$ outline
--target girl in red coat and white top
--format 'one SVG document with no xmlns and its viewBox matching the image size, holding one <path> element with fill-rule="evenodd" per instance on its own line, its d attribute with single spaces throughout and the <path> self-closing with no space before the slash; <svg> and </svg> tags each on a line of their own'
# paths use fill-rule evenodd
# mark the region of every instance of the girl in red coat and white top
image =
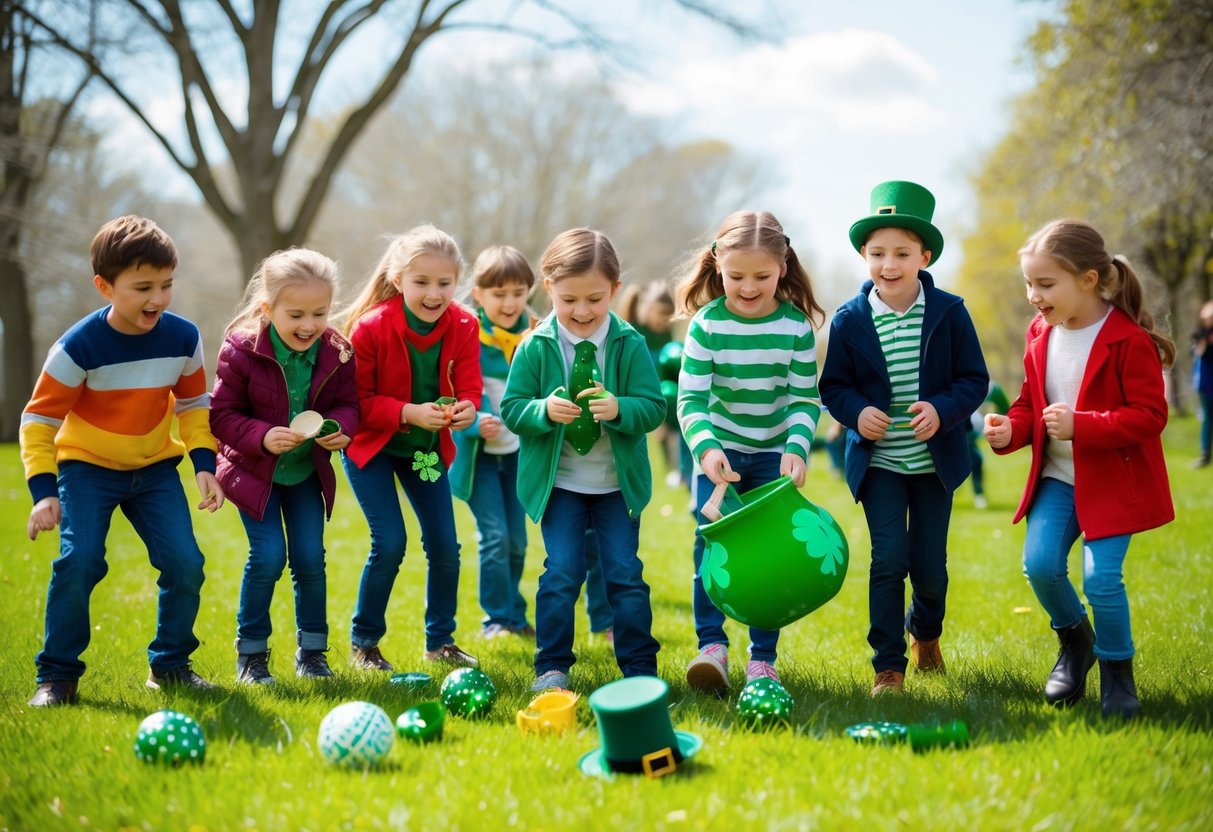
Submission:
<svg viewBox="0 0 1213 832">
<path fill-rule="evenodd" d="M 431 225 L 421 225 L 393 239 L 349 313 L 347 326 L 357 356 L 356 373 L 362 423 L 342 458 L 350 483 L 371 529 L 371 548 L 361 579 L 351 630 L 351 663 L 366 670 L 393 671 L 377 645 L 386 632 L 386 611 L 391 589 L 405 554 L 406 530 L 395 484 L 399 481 L 419 520 L 427 565 L 424 660 L 474 667 L 479 662 L 454 644 L 456 601 L 460 564 L 450 486 L 446 471 L 456 454 L 450 431 L 467 429 L 474 420 L 482 398 L 478 315 L 452 301 L 464 263 L 453 238 Z"/>
<path fill-rule="evenodd" d="M 1062 650 L 1045 686 L 1046 701 L 1061 707 L 1082 699 L 1087 673 L 1098 657 L 1104 716 L 1134 717 L 1141 711 L 1131 668 L 1134 651 L 1122 567 L 1132 534 L 1161 526 L 1175 518 L 1160 438 L 1168 416 L 1162 369 L 1174 360 L 1174 344 L 1159 333 L 1143 303 L 1141 282 L 1123 257 L 1110 257 L 1100 234 L 1086 222 L 1057 219 L 1036 232 L 1019 252 L 1029 302 L 1040 311 L 1027 331 L 1023 387 L 1007 415 L 986 415 L 984 434 L 991 447 L 1001 455 L 1031 444 L 1033 457 L 1026 490 L 1013 522 L 1028 517 L 1023 570 L 1059 637 Z M 1067 555 L 1080 533 L 1083 538 L 1084 590 L 1095 617 L 1094 630 L 1067 574 Z"/>
</svg>

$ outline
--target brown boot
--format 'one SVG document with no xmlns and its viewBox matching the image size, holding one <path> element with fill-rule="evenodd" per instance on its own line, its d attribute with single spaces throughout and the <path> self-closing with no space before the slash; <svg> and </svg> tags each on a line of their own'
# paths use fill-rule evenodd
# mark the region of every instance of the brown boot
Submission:
<svg viewBox="0 0 1213 832">
<path fill-rule="evenodd" d="M 40 683 L 33 697 L 28 701 L 28 705 L 35 707 L 47 707 L 61 705 L 77 704 L 78 700 L 77 692 L 78 684 L 77 680 L 54 680 Z"/>
<path fill-rule="evenodd" d="M 886 692 L 897 693 L 902 692 L 904 685 L 904 673 L 893 670 L 887 670 L 876 673 L 871 693 L 874 698 Z"/>
<path fill-rule="evenodd" d="M 923 640 L 917 640 L 913 635 L 909 634 L 910 659 L 917 671 L 923 673 L 935 673 L 944 674 L 946 670 L 939 644 L 939 639 Z"/>
<path fill-rule="evenodd" d="M 393 665 L 384 658 L 377 645 L 365 648 L 352 644 L 349 655 L 349 662 L 354 668 L 364 670 L 390 672 L 394 670 Z"/>
</svg>

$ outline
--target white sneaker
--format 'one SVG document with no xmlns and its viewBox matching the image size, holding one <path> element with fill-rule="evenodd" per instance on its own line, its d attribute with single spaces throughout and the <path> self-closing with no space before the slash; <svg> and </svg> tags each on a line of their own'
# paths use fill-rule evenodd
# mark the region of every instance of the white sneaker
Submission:
<svg viewBox="0 0 1213 832">
<path fill-rule="evenodd" d="M 729 688 L 728 669 L 728 649 L 726 644 L 715 643 L 708 645 L 688 664 L 686 674 L 687 682 L 692 688 L 719 693 L 727 693 Z"/>
<path fill-rule="evenodd" d="M 988 507 L 988 501 L 984 495 L 974 495 L 974 504 L 975 508 L 983 510 Z"/>
</svg>

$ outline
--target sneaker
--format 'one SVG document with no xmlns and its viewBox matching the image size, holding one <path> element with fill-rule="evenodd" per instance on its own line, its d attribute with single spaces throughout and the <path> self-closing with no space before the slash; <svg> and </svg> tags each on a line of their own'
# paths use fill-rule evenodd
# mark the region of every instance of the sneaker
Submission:
<svg viewBox="0 0 1213 832">
<path fill-rule="evenodd" d="M 384 658 L 377 645 L 364 648 L 351 644 L 349 659 L 350 664 L 357 669 L 365 670 L 390 672 L 394 670 L 393 665 Z"/>
<path fill-rule="evenodd" d="M 480 634 L 481 638 L 488 640 L 504 637 L 512 635 L 512 631 L 503 625 L 495 623 L 490 623 L 483 628 Z"/>
<path fill-rule="evenodd" d="M 299 648 L 295 653 L 296 667 L 296 675 L 300 678 L 328 678 L 334 675 L 328 664 L 324 650 L 316 650 Z"/>
<path fill-rule="evenodd" d="M 746 679 L 747 683 L 762 678 L 770 679 L 780 683 L 781 679 L 773 664 L 764 661 L 752 660 L 747 663 L 746 672 Z"/>
<path fill-rule="evenodd" d="M 77 692 L 78 680 L 55 680 L 39 683 L 34 696 L 27 702 L 30 707 L 46 707 L 78 704 Z"/>
<path fill-rule="evenodd" d="M 477 658 L 467 653 L 454 644 L 447 644 L 435 650 L 426 650 L 423 655 L 424 661 L 439 662 L 456 666 L 471 667 L 477 667 L 479 663 Z"/>
<path fill-rule="evenodd" d="M 946 670 L 939 644 L 939 638 L 919 641 L 910 633 L 909 638 L 910 655 L 911 661 L 918 672 L 925 673 L 935 673 L 944 674 Z"/>
<path fill-rule="evenodd" d="M 522 637 L 533 639 L 536 637 L 536 629 L 530 624 L 525 624 L 521 627 L 517 628 L 511 628 L 511 632 Z"/>
<path fill-rule="evenodd" d="M 188 664 L 157 674 L 154 669 L 149 671 L 146 687 L 153 690 L 170 689 L 190 689 L 200 691 L 218 690 L 218 686 L 200 677 Z"/>
<path fill-rule="evenodd" d="M 723 694 L 729 690 L 728 669 L 728 649 L 725 644 L 715 643 L 706 646 L 700 652 L 687 666 L 686 676 L 688 684 L 693 688 Z"/>
<path fill-rule="evenodd" d="M 532 684 L 530 689 L 533 693 L 553 689 L 561 689 L 565 690 L 569 689 L 570 682 L 569 677 L 565 672 L 557 670 L 549 670 L 539 675 Z"/>
<path fill-rule="evenodd" d="M 871 693 L 874 698 L 886 692 L 899 693 L 903 692 L 904 682 L 904 673 L 892 670 L 887 670 L 876 673 Z"/>
<path fill-rule="evenodd" d="M 268 665 L 270 650 L 264 652 L 248 654 L 238 654 L 236 679 L 237 683 L 260 685 L 273 685 L 275 681 L 269 670 Z"/>
<path fill-rule="evenodd" d="M 987 498 L 983 495 L 974 495 L 974 506 L 976 509 L 983 510 L 988 507 L 988 503 Z"/>
</svg>

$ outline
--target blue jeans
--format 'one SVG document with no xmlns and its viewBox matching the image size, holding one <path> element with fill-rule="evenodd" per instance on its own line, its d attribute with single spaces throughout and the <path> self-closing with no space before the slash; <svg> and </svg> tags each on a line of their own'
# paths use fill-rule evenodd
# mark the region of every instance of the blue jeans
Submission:
<svg viewBox="0 0 1213 832">
<path fill-rule="evenodd" d="M 500 455 L 489 454 L 481 451 L 476 458 L 473 485 L 468 502 L 479 532 L 479 600 L 485 614 L 484 625 L 496 624 L 511 629 L 520 629 L 527 625 L 527 603 L 518 588 L 523 573 L 527 544 L 526 517 L 516 491 L 518 452 Z"/>
<path fill-rule="evenodd" d="M 624 676 L 656 675 L 659 645 L 652 635 L 652 616 L 649 588 L 643 577 L 643 566 L 638 556 L 639 520 L 630 517 L 621 491 L 588 495 L 554 487 L 540 525 L 547 553 L 536 597 L 537 650 L 534 667 L 538 676 L 553 669 L 565 672 L 577 661 L 573 652 L 574 630 L 574 607 L 586 576 L 585 545 L 587 528 L 592 528 L 597 536 L 601 566 L 614 621 L 614 648 L 617 663 Z"/>
<path fill-rule="evenodd" d="M 613 628 L 613 617 L 605 586 L 596 536 L 592 528 L 586 528 L 585 539 L 586 578 L 585 584 L 586 596 L 586 608 L 591 632 L 600 633 Z"/>
<path fill-rule="evenodd" d="M 693 546 L 693 610 L 699 650 L 711 644 L 729 644 L 724 629 L 725 615 L 714 605 L 703 587 L 700 574 L 705 542 L 701 535 L 696 534 Z M 727 449 L 726 454 L 732 469 L 742 477 L 734 486 L 740 494 L 779 479 L 781 453 L 769 452 L 749 454 Z M 772 663 L 776 661 L 779 632 L 750 627 L 750 659 Z M 695 477 L 694 490 L 696 505 L 696 518 L 702 519 L 701 511 L 716 487 L 702 474 Z"/>
<path fill-rule="evenodd" d="M 368 522 L 371 535 L 371 548 L 361 579 L 351 629 L 351 644 L 364 648 L 377 645 L 386 632 L 386 610 L 391 590 L 405 554 L 407 540 L 404 520 L 395 485 L 399 481 L 419 521 L 427 564 L 425 623 L 425 650 L 434 650 L 451 643 L 454 631 L 460 563 L 449 480 L 444 470 L 436 482 L 423 481 L 409 459 L 379 453 L 360 469 L 343 454 L 342 461 L 352 488 Z"/>
<path fill-rule="evenodd" d="M 313 475 L 297 485 L 273 484 L 262 520 L 258 521 L 243 511 L 239 513 L 249 540 L 249 557 L 244 570 L 237 615 L 237 652 L 243 654 L 266 652 L 271 631 L 270 606 L 275 586 L 289 561 L 294 590 L 298 645 L 305 650 L 327 650 L 325 549 L 323 541 L 325 508 L 318 478 Z"/>
<path fill-rule="evenodd" d="M 1200 446 L 1201 454 L 1204 458 L 1208 458 L 1213 448 L 1213 396 L 1201 392 L 1200 399 L 1202 414 L 1200 436 Z"/>
<path fill-rule="evenodd" d="M 934 473 L 909 475 L 872 467 L 866 472 L 859 494 L 870 533 L 872 556 L 869 586 L 869 643 L 875 652 L 872 661 L 875 672 L 890 670 L 904 672 L 907 666 L 905 630 L 919 640 L 931 640 L 941 637 L 946 606 L 947 574 L 947 537 L 953 496 Z M 912 592 L 908 612 L 905 605 L 905 578 L 909 576 Z"/>
<path fill-rule="evenodd" d="M 157 582 L 159 589 L 156 634 L 148 649 L 148 662 L 157 675 L 186 666 L 199 643 L 192 630 L 199 607 L 204 558 L 193 535 L 189 508 L 177 469 L 178 459 L 170 459 L 135 470 L 119 471 L 79 461 L 65 461 L 59 466 L 58 489 L 61 504 L 60 555 L 53 563 L 46 608 L 44 648 L 35 658 L 39 682 L 79 679 L 86 667 L 79 658 L 90 642 L 89 598 L 94 587 L 107 573 L 105 542 L 114 510 L 119 507 L 146 546 L 151 564 L 160 573 Z"/>
<path fill-rule="evenodd" d="M 1068 577 L 1067 559 L 1073 544 L 1081 533 L 1075 511 L 1073 486 L 1050 477 L 1041 479 L 1028 515 L 1024 549 L 1024 573 L 1042 606 L 1050 616 L 1052 627 L 1060 629 L 1077 623 L 1085 614 L 1085 609 Z M 1135 652 L 1131 635 L 1129 607 L 1122 571 L 1131 535 L 1122 535 L 1090 541 L 1083 540 L 1083 589 L 1093 611 L 1096 635 L 1095 654 L 1103 660 L 1121 660 L 1131 658 Z"/>
</svg>

